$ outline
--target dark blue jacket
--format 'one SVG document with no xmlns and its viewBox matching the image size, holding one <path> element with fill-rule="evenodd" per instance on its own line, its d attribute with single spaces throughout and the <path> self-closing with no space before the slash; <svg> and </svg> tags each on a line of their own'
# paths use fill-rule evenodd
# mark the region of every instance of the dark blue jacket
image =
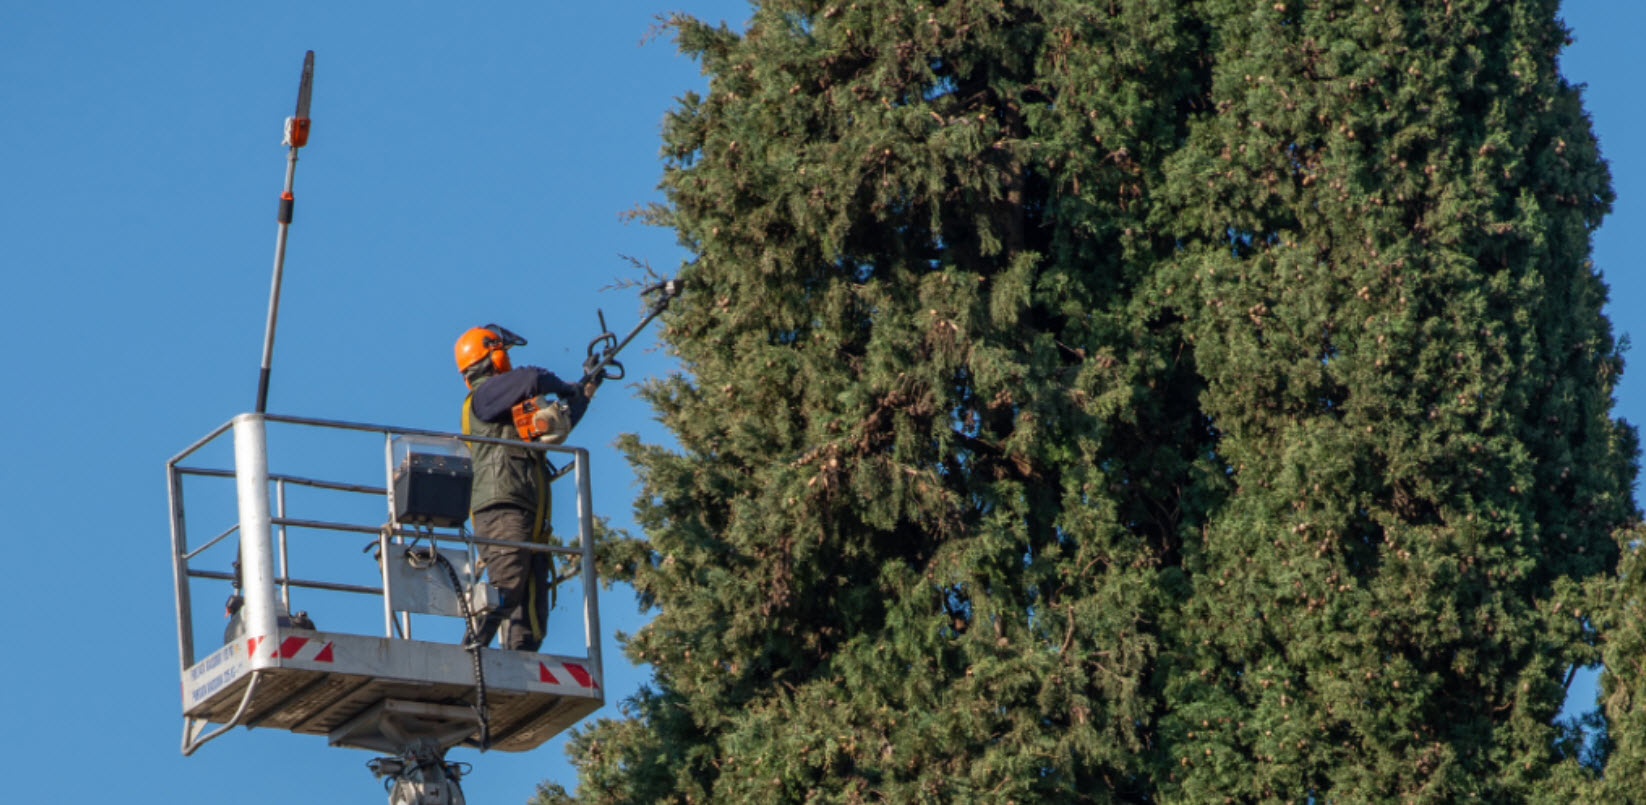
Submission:
<svg viewBox="0 0 1646 805">
<path fill-rule="evenodd" d="M 510 410 L 518 403 L 537 396 L 552 394 L 567 401 L 571 416 L 571 423 L 574 427 L 585 412 L 589 401 L 578 385 L 564 381 L 548 370 L 527 365 L 489 378 L 474 389 L 471 399 L 474 417 L 491 422 L 512 422 Z"/>
</svg>

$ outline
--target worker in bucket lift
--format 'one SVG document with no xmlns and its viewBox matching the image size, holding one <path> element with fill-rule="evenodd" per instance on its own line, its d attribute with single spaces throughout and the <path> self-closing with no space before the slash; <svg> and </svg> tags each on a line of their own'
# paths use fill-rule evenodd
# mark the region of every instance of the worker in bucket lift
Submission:
<svg viewBox="0 0 1646 805">
<path fill-rule="evenodd" d="M 535 438 L 558 444 L 583 415 L 599 381 L 579 385 L 564 381 L 551 372 L 535 367 L 512 368 L 507 350 L 527 344 L 523 338 L 494 323 L 466 330 L 455 343 L 455 360 L 469 389 L 462 408 L 461 433 L 501 439 Z M 550 476 L 544 452 L 484 443 L 469 443 L 473 468 L 471 515 L 473 531 L 477 537 L 515 542 L 546 543 L 550 532 Z M 482 565 L 500 594 L 501 606 L 480 620 L 469 639 L 476 645 L 487 646 L 501 626 L 501 647 L 535 652 L 542 643 L 550 602 L 551 553 L 482 544 Z M 555 395 L 565 406 L 546 400 L 543 395 Z M 535 411 L 521 424 L 522 410 Z M 527 429 L 534 421 L 539 430 L 528 434 Z"/>
</svg>

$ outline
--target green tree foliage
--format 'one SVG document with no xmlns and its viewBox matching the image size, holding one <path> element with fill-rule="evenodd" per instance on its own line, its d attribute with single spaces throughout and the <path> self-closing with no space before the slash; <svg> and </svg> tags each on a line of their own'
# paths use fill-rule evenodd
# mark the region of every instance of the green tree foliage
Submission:
<svg viewBox="0 0 1646 805">
<path fill-rule="evenodd" d="M 1217 450 L 1239 486 L 1208 519 L 1166 691 L 1165 741 L 1186 765 L 1173 789 L 1195 799 L 1233 792 L 1250 799 L 1306 790 L 1352 801 L 1389 795 L 1421 801 L 1516 800 L 1555 785 L 1549 776 L 1571 774 L 1570 750 L 1549 725 L 1562 703 L 1566 668 L 1594 660 L 1593 636 L 1583 630 L 1581 581 L 1608 578 L 1618 556 L 1610 533 L 1632 515 L 1633 433 L 1609 420 L 1610 388 L 1620 367 L 1601 309 L 1605 291 L 1586 260 L 1588 237 L 1610 202 L 1606 176 L 1575 92 L 1559 79 L 1555 59 L 1564 39 L 1551 1 L 1438 4 L 1278 4 L 1273 13 L 1235 14 L 1216 20 L 1219 44 L 1210 92 L 1224 112 L 1200 119 L 1168 170 L 1175 180 L 1163 195 L 1186 246 L 1168 273 L 1204 309 L 1188 325 L 1208 390 L 1200 404 L 1220 432 Z"/>
<path fill-rule="evenodd" d="M 681 17 L 669 23 L 711 80 L 707 96 L 686 95 L 664 124 L 666 204 L 646 215 L 675 229 L 693 256 L 664 333 L 683 370 L 644 389 L 680 449 L 624 443 L 645 487 L 636 512 L 646 538 L 609 545 L 606 572 L 632 583 L 655 618 L 625 645 L 656 677 L 620 720 L 595 723 L 574 738 L 581 801 L 1091 801 L 1096 802 L 1513 801 L 1597 791 L 1612 735 L 1585 767 L 1575 731 L 1554 725 L 1570 667 L 1596 662 L 1617 566 L 1615 531 L 1633 516 L 1634 434 L 1608 413 L 1620 362 L 1601 308 L 1606 290 L 1585 257 L 1611 191 L 1577 93 L 1556 71 L 1564 36 L 1554 0 L 1097 0 L 1074 2 L 784 0 L 757 4 L 743 33 Z"/>
</svg>

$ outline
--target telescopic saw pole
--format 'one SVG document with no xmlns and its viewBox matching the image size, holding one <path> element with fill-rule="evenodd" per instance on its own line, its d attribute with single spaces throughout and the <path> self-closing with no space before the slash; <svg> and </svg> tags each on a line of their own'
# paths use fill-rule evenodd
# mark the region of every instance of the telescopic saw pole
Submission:
<svg viewBox="0 0 1646 805">
<path fill-rule="evenodd" d="M 284 185 L 279 204 L 277 217 L 278 225 L 270 296 L 262 354 L 255 412 L 265 414 L 272 354 L 288 229 L 292 220 L 294 201 L 292 190 L 299 149 L 307 143 L 310 127 L 309 109 L 312 85 L 314 52 L 306 51 L 301 76 L 295 114 L 285 120 L 283 144 L 289 147 Z"/>
</svg>

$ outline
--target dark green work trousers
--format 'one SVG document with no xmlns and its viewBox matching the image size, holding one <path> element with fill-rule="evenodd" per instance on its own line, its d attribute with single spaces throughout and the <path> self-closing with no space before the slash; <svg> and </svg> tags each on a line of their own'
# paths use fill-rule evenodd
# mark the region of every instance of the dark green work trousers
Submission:
<svg viewBox="0 0 1646 805">
<path fill-rule="evenodd" d="M 480 547 L 483 564 L 491 584 L 499 590 L 501 606 L 483 619 L 476 630 L 475 641 L 482 646 L 488 645 L 502 627 L 501 648 L 535 652 L 542 643 L 549 609 L 549 575 L 552 565 L 551 554 L 526 549 L 487 545 Z M 472 514 L 474 532 L 477 537 L 525 543 L 530 541 L 533 534 L 532 512 L 515 506 L 499 505 Z M 546 523 L 540 533 L 548 534 Z"/>
</svg>

